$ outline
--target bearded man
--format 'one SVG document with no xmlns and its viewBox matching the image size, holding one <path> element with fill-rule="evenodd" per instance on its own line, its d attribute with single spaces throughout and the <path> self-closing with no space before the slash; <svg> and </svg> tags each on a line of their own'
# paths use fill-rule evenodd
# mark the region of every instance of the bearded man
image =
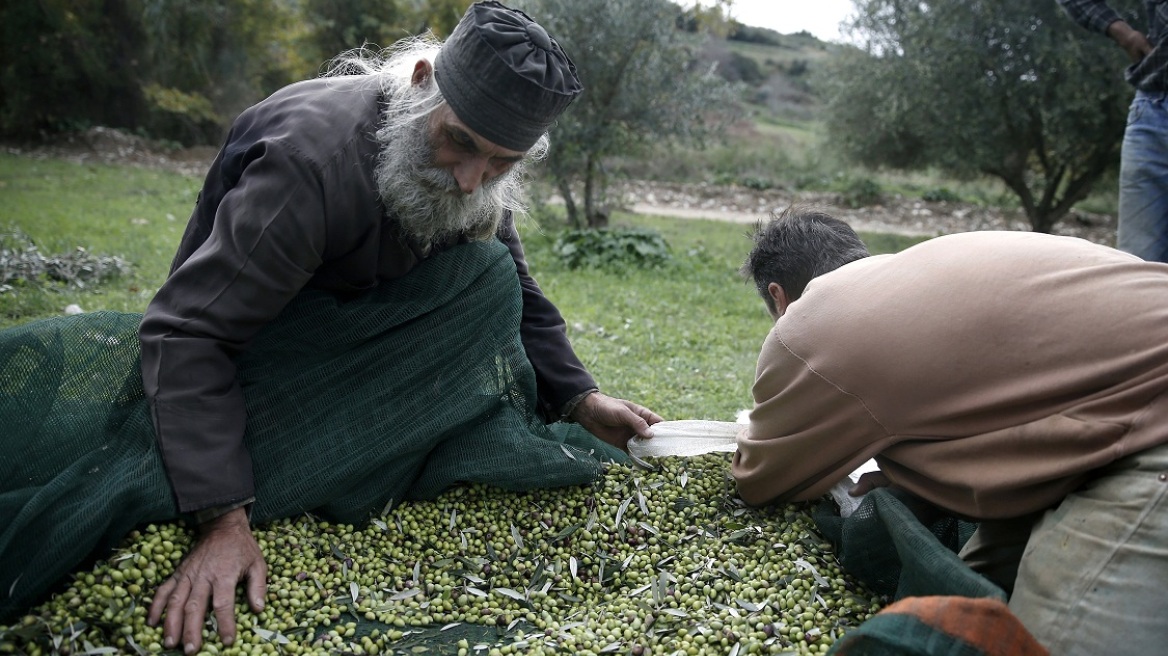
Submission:
<svg viewBox="0 0 1168 656">
<path fill-rule="evenodd" d="M 225 643 L 234 639 L 233 599 L 238 582 L 247 579 L 247 601 L 258 612 L 265 596 L 266 564 L 249 529 L 248 506 L 257 501 L 251 458 L 243 440 L 248 418 L 235 364 L 255 336 L 304 290 L 324 290 L 343 300 L 403 279 L 428 259 L 468 241 L 499 239 L 510 251 L 522 291 L 521 341 L 536 375 L 539 409 L 547 420 L 569 419 L 622 450 L 634 434 L 644 435 L 660 417 L 639 405 L 602 395 L 567 341 L 564 321 L 530 276 L 515 226 L 524 164 L 546 153 L 548 127 L 582 90 L 573 62 L 543 28 L 525 15 L 493 1 L 473 5 L 444 45 L 427 39 L 409 41 L 384 59 L 342 58 L 333 74 L 287 86 L 239 116 L 210 170 L 168 278 L 145 312 L 140 329 L 143 380 L 166 469 L 180 512 L 193 514 L 199 524 L 199 542 L 155 595 L 149 620 L 156 625 L 165 613 L 165 647 L 197 652 L 209 602 Z"/>
</svg>

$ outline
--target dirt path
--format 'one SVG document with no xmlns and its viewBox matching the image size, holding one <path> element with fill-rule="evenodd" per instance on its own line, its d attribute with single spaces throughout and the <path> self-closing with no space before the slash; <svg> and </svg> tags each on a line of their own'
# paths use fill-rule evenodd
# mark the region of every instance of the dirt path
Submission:
<svg viewBox="0 0 1168 656">
<path fill-rule="evenodd" d="M 651 204 L 637 201 L 629 209 L 634 213 L 639 214 L 665 216 L 684 219 L 715 220 L 752 225 L 769 216 L 770 210 L 764 210 L 756 212 L 748 212 L 739 210 L 701 209 Z M 862 232 L 880 232 L 898 234 L 909 236 L 934 236 L 937 232 L 927 232 L 927 227 L 906 226 L 859 218 L 849 220 L 849 224 L 856 230 Z M 783 208 L 776 207 L 775 211 Z M 837 210 L 834 214 L 839 215 Z"/>
<path fill-rule="evenodd" d="M 1030 231 L 1029 224 L 1021 213 L 966 203 L 930 202 L 900 197 L 886 197 L 881 204 L 858 208 L 845 207 L 837 195 L 819 192 L 792 192 L 781 190 L 751 190 L 733 186 L 695 185 L 633 181 L 621 184 L 617 189 L 623 208 L 634 212 L 688 218 L 713 219 L 752 224 L 797 202 L 822 207 L 860 231 L 884 232 L 914 236 L 927 236 L 981 230 Z M 1079 237 L 1102 244 L 1114 245 L 1115 221 L 1113 216 L 1088 214 L 1076 212 L 1056 225 L 1055 234 Z"/>
</svg>

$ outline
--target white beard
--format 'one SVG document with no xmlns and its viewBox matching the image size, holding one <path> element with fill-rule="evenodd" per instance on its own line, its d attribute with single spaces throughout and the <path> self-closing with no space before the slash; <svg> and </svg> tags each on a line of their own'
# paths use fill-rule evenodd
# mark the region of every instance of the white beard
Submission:
<svg viewBox="0 0 1168 656">
<path fill-rule="evenodd" d="M 424 248 L 447 240 L 465 236 L 472 240 L 483 240 L 495 235 L 505 210 L 517 206 L 508 200 L 519 192 L 519 166 L 481 185 L 471 194 L 463 194 L 452 172 L 432 166 L 433 149 L 428 138 L 428 116 L 423 115 L 395 127 L 386 127 L 378 131 L 377 138 L 381 148 L 375 175 L 382 201 L 397 220 L 403 233 Z M 395 111 L 391 103 L 389 112 Z"/>
</svg>

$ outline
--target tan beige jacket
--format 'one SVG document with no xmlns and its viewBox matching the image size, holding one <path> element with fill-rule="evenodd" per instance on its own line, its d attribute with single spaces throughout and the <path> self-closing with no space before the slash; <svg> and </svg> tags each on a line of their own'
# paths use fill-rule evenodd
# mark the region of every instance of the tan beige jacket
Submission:
<svg viewBox="0 0 1168 656">
<path fill-rule="evenodd" d="M 732 468 L 742 498 L 750 503 L 814 499 L 872 456 L 892 482 L 948 510 L 975 519 L 1006 518 L 1052 506 L 1089 477 L 1091 472 L 1125 455 L 1168 441 L 1168 265 L 1152 263 L 1082 240 L 1031 233 L 977 232 L 935 238 L 897 254 L 870 257 L 815 279 L 769 333 L 759 357 L 749 429 L 741 435 Z"/>
</svg>

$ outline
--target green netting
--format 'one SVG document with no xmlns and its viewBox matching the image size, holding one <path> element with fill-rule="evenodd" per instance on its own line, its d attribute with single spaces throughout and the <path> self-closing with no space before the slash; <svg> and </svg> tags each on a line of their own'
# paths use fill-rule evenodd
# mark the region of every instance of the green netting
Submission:
<svg viewBox="0 0 1168 656">
<path fill-rule="evenodd" d="M 827 539 L 835 545 L 841 566 L 877 593 L 899 600 L 911 597 L 1007 599 L 1003 590 L 967 566 L 956 554 L 976 529 L 975 524 L 927 508 L 908 497 L 902 498 L 892 489 L 880 488 L 868 493 L 856 511 L 847 518 L 840 518 L 834 503 L 822 503 L 814 515 L 817 526 Z M 1004 606 L 1000 624 L 985 623 L 985 632 L 962 636 L 953 635 L 942 627 L 908 613 L 882 613 L 869 620 L 834 645 L 828 653 L 852 656 L 920 655 L 977 656 L 991 652 L 983 651 L 984 644 L 993 644 L 999 633 L 1021 626 L 1010 622 Z"/>
<path fill-rule="evenodd" d="M 975 524 L 946 515 L 927 518 L 925 523 L 889 489 L 879 488 L 867 494 L 855 512 L 847 518 L 840 518 L 833 504 L 825 504 L 816 511 L 815 520 L 820 530 L 836 547 L 841 565 L 877 593 L 899 599 L 912 596 L 948 596 L 1005 598 L 1005 593 L 990 581 L 972 570 L 956 554 L 976 529 Z"/>
<path fill-rule="evenodd" d="M 519 338 L 521 298 L 512 258 L 502 243 L 465 244 L 429 259 L 405 277 L 345 304 L 323 292 L 305 291 L 261 334 L 238 364 L 250 418 L 245 440 L 253 459 L 257 494 L 252 517 L 257 523 L 310 510 L 339 522 L 360 522 L 395 500 L 433 497 L 456 481 L 481 482 L 516 490 L 577 484 L 593 480 L 603 471 L 598 459 L 623 457 L 578 427 L 551 431 L 534 412 L 535 379 Z M 0 621 L 26 607 L 95 549 L 109 548 L 136 524 L 172 520 L 179 517 L 163 468 L 141 384 L 137 330 L 141 315 L 103 312 L 40 321 L 0 332 L 0 516 Z"/>
</svg>

